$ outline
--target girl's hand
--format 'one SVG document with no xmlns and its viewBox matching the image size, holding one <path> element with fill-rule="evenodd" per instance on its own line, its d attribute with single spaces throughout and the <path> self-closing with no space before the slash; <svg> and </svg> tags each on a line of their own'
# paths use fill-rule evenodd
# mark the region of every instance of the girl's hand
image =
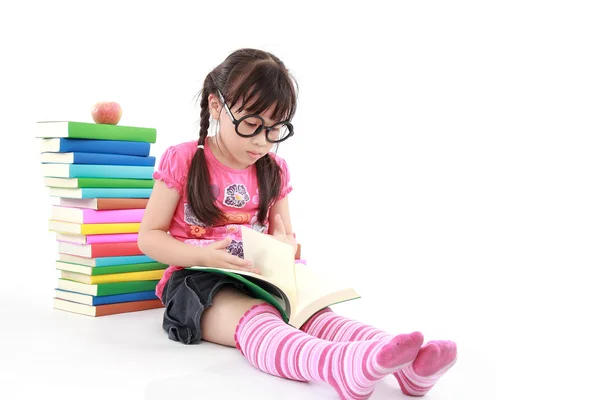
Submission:
<svg viewBox="0 0 600 400">
<path fill-rule="evenodd" d="M 216 268 L 223 268 L 250 272 L 260 274 L 260 271 L 252 266 L 250 260 L 245 260 L 237 256 L 229 254 L 226 249 L 231 244 L 231 238 L 225 238 L 227 239 L 220 240 L 200 249 L 201 253 L 199 265 Z"/>
<path fill-rule="evenodd" d="M 297 248 L 297 243 L 295 238 L 291 235 L 287 235 L 283 221 L 280 215 L 276 214 L 273 225 L 272 236 L 278 240 L 285 243 L 290 245 L 294 248 L 295 252 Z"/>
</svg>

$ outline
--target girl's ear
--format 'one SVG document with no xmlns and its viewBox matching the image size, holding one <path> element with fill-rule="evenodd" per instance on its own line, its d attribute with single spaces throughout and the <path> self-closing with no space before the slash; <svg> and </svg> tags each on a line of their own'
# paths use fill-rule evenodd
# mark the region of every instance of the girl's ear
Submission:
<svg viewBox="0 0 600 400">
<path fill-rule="evenodd" d="M 208 98 L 208 103 L 210 114 L 213 119 L 218 120 L 221 109 L 221 104 L 218 97 L 215 95 L 211 93 Z"/>
</svg>

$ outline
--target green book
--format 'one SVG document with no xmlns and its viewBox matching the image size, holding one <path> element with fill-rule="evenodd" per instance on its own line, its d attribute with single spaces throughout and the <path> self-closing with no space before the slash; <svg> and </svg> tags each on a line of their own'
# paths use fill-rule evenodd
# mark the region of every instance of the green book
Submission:
<svg viewBox="0 0 600 400">
<path fill-rule="evenodd" d="M 119 125 L 101 124 L 85 122 L 65 121 L 38 121 L 36 124 L 36 138 L 64 138 L 85 139 L 108 140 L 116 140 L 140 142 L 155 143 L 157 132 L 155 128 Z"/>
<path fill-rule="evenodd" d="M 168 265 L 157 262 L 153 262 L 130 264 L 117 265 L 98 267 L 93 267 L 85 265 L 60 261 L 56 260 L 56 269 L 74 272 L 92 276 L 103 275 L 118 273 L 137 272 L 155 270 L 166 269 Z"/>
<path fill-rule="evenodd" d="M 45 186 L 49 187 L 72 188 L 153 188 L 155 181 L 154 179 L 141 179 L 119 178 L 65 178 L 45 177 Z"/>
<path fill-rule="evenodd" d="M 244 245 L 244 259 L 251 261 L 253 266 L 260 271 L 260 274 L 245 271 L 197 266 L 188 267 L 190 269 L 226 275 L 235 280 L 251 294 L 271 304 L 278 310 L 285 322 L 294 327 L 299 328 L 313 315 L 320 310 L 331 305 L 360 298 L 359 293 L 346 281 L 346 277 L 329 274 L 321 268 L 316 268 L 295 260 L 295 252 L 293 247 L 276 239 L 269 235 L 241 226 L 242 238 Z"/>
<path fill-rule="evenodd" d="M 100 296 L 120 294 L 138 292 L 151 290 L 155 290 L 159 280 L 139 281 L 120 282 L 96 284 L 87 284 L 73 281 L 62 278 L 58 278 L 58 284 L 57 288 L 59 289 L 96 296 Z"/>
</svg>

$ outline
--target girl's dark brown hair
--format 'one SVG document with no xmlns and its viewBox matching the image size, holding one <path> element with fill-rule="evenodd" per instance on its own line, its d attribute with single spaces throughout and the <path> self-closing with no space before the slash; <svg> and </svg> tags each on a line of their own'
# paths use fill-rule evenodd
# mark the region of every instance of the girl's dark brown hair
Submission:
<svg viewBox="0 0 600 400">
<path fill-rule="evenodd" d="M 252 114 L 260 114 L 275 104 L 272 119 L 276 121 L 291 120 L 296 111 L 297 85 L 282 61 L 269 52 L 253 49 L 241 49 L 234 52 L 208 74 L 204 81 L 203 87 L 199 94 L 200 99 L 200 126 L 198 144 L 204 144 L 208 133 L 210 114 L 208 100 L 209 94 L 217 95 L 217 86 L 221 91 L 230 108 L 241 99 L 241 106 L 232 112 L 245 111 Z M 188 201 L 195 216 L 206 225 L 214 225 L 225 222 L 226 218 L 216 204 L 216 200 L 210 186 L 210 178 L 203 149 L 198 149 L 192 160 L 187 182 Z M 259 202 L 258 223 L 265 225 L 269 206 L 278 198 L 281 187 L 281 169 L 271 156 L 265 155 L 255 162 L 259 189 Z"/>
</svg>

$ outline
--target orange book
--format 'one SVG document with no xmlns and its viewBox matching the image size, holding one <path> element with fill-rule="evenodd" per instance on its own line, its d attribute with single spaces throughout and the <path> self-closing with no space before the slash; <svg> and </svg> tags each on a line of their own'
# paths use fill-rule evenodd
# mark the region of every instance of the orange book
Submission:
<svg viewBox="0 0 600 400">
<path fill-rule="evenodd" d="M 56 298 L 54 298 L 54 308 L 60 310 L 95 317 L 124 313 L 155 309 L 164 307 L 162 303 L 159 299 L 127 302 L 93 306 L 89 305 Z"/>
<path fill-rule="evenodd" d="M 149 198 L 87 198 L 83 199 L 77 198 L 70 198 L 60 197 L 60 204 L 61 206 L 82 208 L 98 210 L 108 210 L 131 209 L 142 209 L 146 208 Z"/>
</svg>

